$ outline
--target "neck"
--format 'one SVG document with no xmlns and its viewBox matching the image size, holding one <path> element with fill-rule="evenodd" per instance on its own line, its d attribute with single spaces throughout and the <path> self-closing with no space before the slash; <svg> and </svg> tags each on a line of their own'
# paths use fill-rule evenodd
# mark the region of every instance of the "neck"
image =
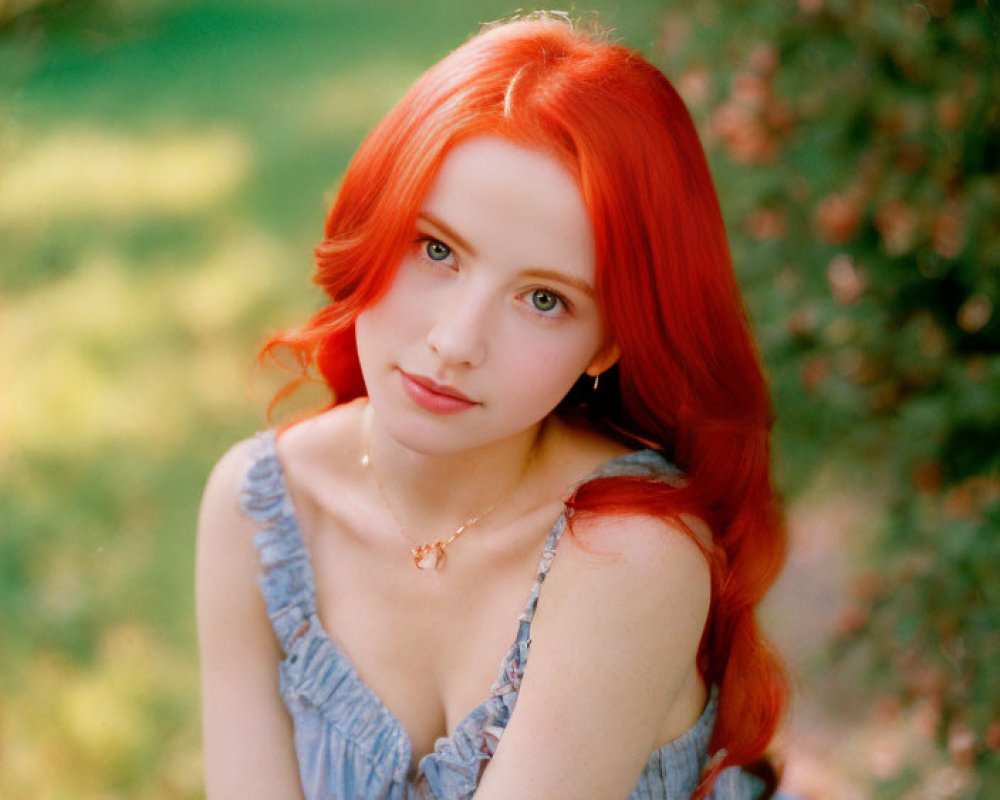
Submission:
<svg viewBox="0 0 1000 800">
<path fill-rule="evenodd" d="M 417 540 L 444 538 L 459 525 L 482 514 L 499 501 L 490 516 L 501 517 L 504 504 L 516 496 L 517 490 L 526 480 L 536 460 L 544 426 L 544 421 L 508 438 L 474 448 L 451 453 L 431 454 L 417 452 L 402 445 L 388 434 L 369 404 L 365 411 L 364 431 L 371 469 L 387 502 L 410 538 Z"/>
</svg>

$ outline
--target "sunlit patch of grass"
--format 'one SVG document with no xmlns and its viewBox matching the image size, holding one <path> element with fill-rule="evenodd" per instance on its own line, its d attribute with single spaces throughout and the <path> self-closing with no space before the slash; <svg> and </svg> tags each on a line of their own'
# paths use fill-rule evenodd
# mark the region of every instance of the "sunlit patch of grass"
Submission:
<svg viewBox="0 0 1000 800">
<path fill-rule="evenodd" d="M 234 129 L 214 128 L 196 133 L 176 132 L 145 139 L 93 127 L 67 127 L 39 139 L 23 131 L 14 133 L 6 148 L 4 171 L 0 172 L 0 226 L 45 226 L 67 217 L 124 219 L 153 214 L 188 215 L 199 213 L 226 200 L 244 180 L 252 164 L 250 147 L 246 139 Z"/>
<path fill-rule="evenodd" d="M 164 453 L 206 419 L 246 409 L 245 381 L 252 351 L 239 331 L 260 306 L 270 305 L 281 291 L 278 269 L 286 258 L 279 243 L 258 232 L 232 230 L 195 268 L 162 262 L 137 271 L 113 253 L 102 251 L 83 257 L 76 271 L 26 294 L 0 316 L 0 336 L 6 356 L 0 366 L 0 384 L 13 388 L 0 401 L 0 437 L 25 449 L 85 453 L 111 441 L 143 442 Z"/>
<path fill-rule="evenodd" d="M 198 736 L 190 734 L 184 721 L 196 712 L 197 680 L 195 668 L 186 654 L 172 652 L 147 627 L 135 624 L 111 626 L 102 633 L 95 661 L 87 665 L 75 665 L 51 653 L 39 653 L 31 664 L 32 680 L 19 691 L 0 698 L 5 735 L 0 740 L 0 797 L 95 798 L 120 797 L 153 798 L 194 797 L 200 786 L 200 762 Z"/>
</svg>

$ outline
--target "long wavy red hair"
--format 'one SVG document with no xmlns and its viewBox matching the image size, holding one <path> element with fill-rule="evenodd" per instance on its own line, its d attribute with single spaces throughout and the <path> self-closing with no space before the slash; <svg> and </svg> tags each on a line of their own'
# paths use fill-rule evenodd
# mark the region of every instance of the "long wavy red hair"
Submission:
<svg viewBox="0 0 1000 800">
<path fill-rule="evenodd" d="M 772 410 L 759 359 L 732 269 L 722 218 L 708 167 L 689 113 L 668 80 L 636 52 L 555 18 L 541 16 L 493 25 L 427 71 L 367 137 L 349 165 L 316 252 L 316 280 L 332 301 L 301 328 L 271 336 L 261 355 L 289 347 L 305 373 L 317 367 L 337 404 L 365 394 L 354 338 L 354 318 L 386 290 L 412 238 L 417 212 L 446 154 L 460 140 L 482 134 L 498 135 L 556 156 L 575 175 L 592 220 L 596 248 L 597 292 L 608 331 L 621 349 L 620 361 L 601 379 L 598 393 L 571 390 L 563 406 L 586 405 L 586 412 L 609 427 L 666 450 L 687 477 L 680 488 L 633 478 L 605 478 L 585 483 L 569 502 L 575 516 L 623 511 L 679 520 L 680 513 L 700 516 L 713 531 L 713 545 L 704 550 L 712 575 L 712 602 L 697 661 L 704 678 L 719 689 L 718 717 L 710 747 L 715 768 L 759 762 L 776 730 L 786 702 L 787 686 L 781 663 L 760 633 L 753 612 L 778 573 L 786 555 L 783 521 L 771 482 L 769 444 Z M 709 775 L 695 796 L 708 792 Z"/>
</svg>

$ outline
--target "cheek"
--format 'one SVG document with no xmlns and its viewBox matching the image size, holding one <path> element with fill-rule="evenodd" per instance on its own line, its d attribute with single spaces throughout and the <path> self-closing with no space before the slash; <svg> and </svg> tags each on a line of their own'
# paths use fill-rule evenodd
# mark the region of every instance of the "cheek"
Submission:
<svg viewBox="0 0 1000 800">
<path fill-rule="evenodd" d="M 381 301 L 374 306 L 367 309 L 359 314 L 355 323 L 355 332 L 358 356 L 363 373 L 378 368 L 390 357 L 396 346 L 395 334 L 400 330 L 389 323 L 393 317 L 390 309 Z M 370 373 L 367 378 L 374 377 Z"/>
<path fill-rule="evenodd" d="M 379 300 L 376 304 L 367 308 L 358 315 L 356 322 L 359 352 L 365 347 L 375 347 L 397 341 L 422 324 L 420 317 L 420 304 L 412 302 L 412 296 L 398 279 Z"/>
<path fill-rule="evenodd" d="M 511 396 L 520 404 L 538 404 L 553 407 L 566 395 L 589 364 L 597 345 L 596 341 L 590 348 L 589 336 L 584 342 L 577 336 L 547 340 L 535 338 L 531 343 L 511 353 L 504 372 L 510 385 Z"/>
</svg>

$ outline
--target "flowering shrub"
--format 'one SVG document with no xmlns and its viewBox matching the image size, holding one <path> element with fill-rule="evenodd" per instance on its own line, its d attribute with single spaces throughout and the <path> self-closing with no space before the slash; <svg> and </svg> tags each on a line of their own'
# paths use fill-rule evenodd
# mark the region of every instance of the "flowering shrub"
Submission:
<svg viewBox="0 0 1000 800">
<path fill-rule="evenodd" d="M 840 626 L 836 651 L 864 649 L 870 656 L 872 686 L 921 711 L 926 730 L 960 777 L 943 796 L 987 797 L 1000 782 L 1000 313 L 1000 82 L 997 9 L 986 2 L 932 0 L 919 4 L 870 0 L 793 0 L 770 3 L 728 3 L 700 0 L 667 14 L 661 39 L 661 60 L 699 121 L 720 186 L 734 251 L 772 375 L 779 417 L 777 436 L 784 486 L 791 490 L 820 463 L 835 460 L 890 497 L 888 523 L 868 556 L 880 568 L 862 577 Z M 918 764 L 907 773 L 884 777 L 879 796 L 914 796 L 930 784 Z"/>
</svg>

